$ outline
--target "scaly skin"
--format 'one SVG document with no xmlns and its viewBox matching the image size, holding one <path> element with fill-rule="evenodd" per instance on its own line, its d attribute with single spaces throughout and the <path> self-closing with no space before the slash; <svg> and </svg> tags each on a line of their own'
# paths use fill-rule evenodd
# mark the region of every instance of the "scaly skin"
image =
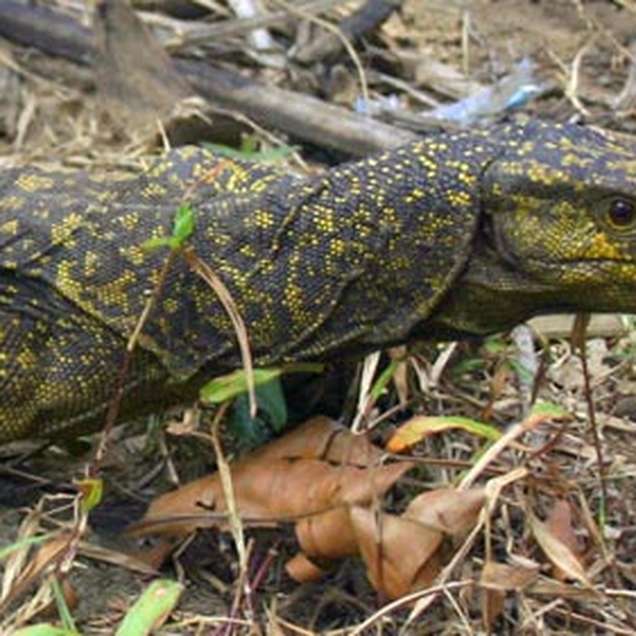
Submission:
<svg viewBox="0 0 636 636">
<path fill-rule="evenodd" d="M 359 353 L 418 338 L 456 338 L 503 330 L 535 314 L 561 310 L 636 312 L 636 213 L 629 215 L 636 195 L 636 147 L 583 127 L 532 122 L 469 133 L 435 135 L 382 155 L 332 169 L 318 177 L 296 178 L 271 169 L 220 158 L 191 147 L 170 152 L 143 175 L 123 177 L 52 173 L 30 169 L 7 170 L 0 178 L 0 442 L 27 437 L 51 437 L 95 429 L 102 423 L 129 336 L 165 261 L 166 251 L 142 251 L 145 239 L 169 235 L 177 205 L 187 196 L 196 212 L 197 226 L 190 244 L 225 282 L 245 320 L 257 366 Z M 159 302 L 146 324 L 126 382 L 120 420 L 193 397 L 205 380 L 240 365 L 235 333 L 216 296 L 182 259 L 175 259 Z"/>
</svg>

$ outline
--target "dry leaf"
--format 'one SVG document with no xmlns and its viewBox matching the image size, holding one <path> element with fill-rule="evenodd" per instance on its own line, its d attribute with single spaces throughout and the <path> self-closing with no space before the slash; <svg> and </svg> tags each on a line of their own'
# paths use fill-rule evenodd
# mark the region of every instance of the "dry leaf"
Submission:
<svg viewBox="0 0 636 636">
<path fill-rule="evenodd" d="M 323 459 L 334 463 L 367 466 L 378 462 L 382 455 L 382 451 L 368 441 L 364 435 L 354 435 L 346 428 L 338 424 L 329 418 L 322 416 L 317 416 L 296 427 L 284 436 L 254 451 L 250 456 L 253 460 L 276 459 Z"/>
<path fill-rule="evenodd" d="M 246 522 L 254 524 L 290 520 L 313 514 L 322 514 L 346 504 L 364 504 L 381 495 L 405 472 L 413 465 L 409 462 L 400 462 L 383 466 L 375 465 L 382 452 L 362 437 L 353 435 L 327 418 L 315 418 L 288 435 L 250 454 L 230 467 L 237 509 Z M 131 534 L 141 535 L 151 532 L 178 535 L 188 534 L 198 527 L 224 526 L 224 515 L 228 509 L 218 473 L 199 479 L 154 500 L 143 519 L 129 529 Z"/>
<path fill-rule="evenodd" d="M 406 346 L 398 346 L 387 350 L 392 360 L 399 360 L 392 377 L 392 380 L 396 390 L 400 406 L 403 408 L 407 405 L 409 398 L 408 369 L 407 352 Z"/>
<path fill-rule="evenodd" d="M 127 2 L 109 0 L 100 2 L 96 12 L 94 25 L 97 51 L 95 64 L 100 106 L 106 109 L 114 123 L 124 126 L 156 127 L 156 120 L 168 115 L 176 103 L 193 94 L 193 91 L 175 69 L 169 56 L 151 32 L 142 22 Z"/>
<path fill-rule="evenodd" d="M 297 582 L 307 582 L 319 580 L 326 572 L 308 558 L 305 554 L 299 553 L 285 563 L 285 568 L 289 576 Z"/>
<path fill-rule="evenodd" d="M 367 504 L 374 496 L 381 496 L 412 464 L 404 462 L 373 468 L 340 467 L 316 460 L 276 460 L 263 463 L 243 463 L 231 471 L 237 508 L 244 521 L 253 525 L 289 520 L 312 514 L 322 513 L 344 504 Z M 224 518 L 207 513 L 226 513 L 227 507 L 219 476 L 215 474 L 195 481 L 158 498 L 151 503 L 143 520 L 129 529 L 132 534 L 146 534 L 151 524 L 155 532 L 180 535 L 187 534 L 199 527 L 220 526 L 225 527 Z"/>
<path fill-rule="evenodd" d="M 557 567 L 563 573 L 564 577 L 576 580 L 588 587 L 591 587 L 591 583 L 588 579 L 584 569 L 577 555 L 573 553 L 569 546 L 553 533 L 546 523 L 542 522 L 531 513 L 528 516 L 530 527 L 537 542 L 553 565 Z"/>
<path fill-rule="evenodd" d="M 388 514 L 382 514 L 378 520 L 374 512 L 367 508 L 357 506 L 351 508 L 351 516 L 361 554 L 365 562 L 370 580 L 375 589 L 385 594 L 390 598 L 397 598 L 411 591 L 429 586 L 440 569 L 436 553 L 443 540 L 443 534 L 420 524 L 417 521 Z"/>
<path fill-rule="evenodd" d="M 357 540 L 351 522 L 349 507 L 339 507 L 320 514 L 313 515 L 297 522 L 295 529 L 297 539 L 302 550 L 307 556 L 333 559 L 338 559 L 359 553 Z"/>
<path fill-rule="evenodd" d="M 513 565 L 490 561 L 486 562 L 482 571 L 479 584 L 482 588 L 481 606 L 482 610 L 482 619 L 487 631 L 491 631 L 495 621 L 503 611 L 506 592 L 522 590 L 538 578 L 539 567 L 524 567 L 518 564 Z"/>
<path fill-rule="evenodd" d="M 463 534 L 471 529 L 475 524 L 486 499 L 484 489 L 479 488 L 462 491 L 449 488 L 426 492 L 413 499 L 402 517 L 416 520 L 421 524 L 436 530 L 453 536 Z"/>
<path fill-rule="evenodd" d="M 581 542 L 574 532 L 572 509 L 570 503 L 564 499 L 559 499 L 555 503 L 551 510 L 545 523 L 546 529 L 563 544 L 568 547 L 571 553 L 579 562 L 583 566 Z M 555 578 L 559 580 L 565 580 L 567 576 L 566 572 L 562 570 L 555 564 L 553 572 Z"/>
<path fill-rule="evenodd" d="M 483 589 L 481 595 L 481 608 L 482 620 L 487 633 L 491 633 L 495 622 L 499 616 L 503 613 L 505 601 L 505 592 L 494 589 Z"/>
<path fill-rule="evenodd" d="M 425 416 L 419 415 L 411 418 L 397 428 L 387 443 L 387 451 L 394 453 L 402 453 L 429 436 L 458 429 L 494 441 L 498 440 L 501 436 L 501 432 L 498 427 L 460 416 Z"/>
<path fill-rule="evenodd" d="M 502 592 L 517 591 L 522 590 L 537 579 L 539 571 L 539 566 L 533 567 L 524 567 L 519 564 L 508 564 L 491 561 L 486 562 L 482 571 L 479 583 L 481 587 L 488 589 Z"/>
</svg>

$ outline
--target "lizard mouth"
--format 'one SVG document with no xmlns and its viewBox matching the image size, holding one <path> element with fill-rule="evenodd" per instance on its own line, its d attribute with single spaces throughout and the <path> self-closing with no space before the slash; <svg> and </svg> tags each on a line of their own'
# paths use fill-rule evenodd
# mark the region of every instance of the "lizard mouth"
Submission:
<svg viewBox="0 0 636 636">
<path fill-rule="evenodd" d="M 548 260 L 534 257 L 530 257 L 526 260 L 534 272 L 549 272 L 554 275 L 558 272 L 562 274 L 570 272 L 590 273 L 590 277 L 595 275 L 596 281 L 586 281 L 586 285 L 595 282 L 600 286 L 605 286 L 611 283 L 616 283 L 621 285 L 630 284 L 636 289 L 636 262 L 631 260 L 606 258 L 587 258 Z"/>
<path fill-rule="evenodd" d="M 483 216 L 481 235 L 485 244 L 510 268 L 519 273 L 540 283 L 552 285 L 562 285 L 566 274 L 579 272 L 581 276 L 581 284 L 589 285 L 596 282 L 600 285 L 616 282 L 622 285 L 631 284 L 636 291 L 636 259 L 625 257 L 589 257 L 561 258 L 549 255 L 539 256 L 526 253 L 521 255 L 509 237 L 504 224 L 499 222 L 491 213 Z"/>
</svg>

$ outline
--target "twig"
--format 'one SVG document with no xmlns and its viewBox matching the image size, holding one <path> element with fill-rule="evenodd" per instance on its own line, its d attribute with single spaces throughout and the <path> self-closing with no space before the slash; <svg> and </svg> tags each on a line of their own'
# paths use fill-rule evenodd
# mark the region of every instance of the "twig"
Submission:
<svg viewBox="0 0 636 636">
<path fill-rule="evenodd" d="M 362 63 L 357 53 L 353 47 L 346 33 L 342 31 L 339 27 L 318 17 L 305 14 L 294 7 L 286 0 L 272 0 L 277 4 L 283 7 L 292 14 L 299 16 L 317 24 L 327 31 L 342 44 L 355 66 L 358 74 L 361 93 L 365 103 L 369 101 L 368 84 Z"/>
<path fill-rule="evenodd" d="M 601 500 L 599 508 L 599 524 L 603 530 L 606 524 L 609 497 L 607 483 L 607 474 L 602 445 L 598 429 L 595 406 L 593 398 L 587 357 L 586 342 L 586 330 L 590 319 L 589 314 L 577 314 L 572 331 L 573 346 L 578 351 L 582 366 L 584 390 L 588 413 L 599 470 L 599 480 L 601 495 Z M 602 539 L 600 546 L 604 558 L 609 567 L 613 582 L 616 587 L 620 587 L 620 577 L 615 560 L 608 552 L 606 542 Z M 600 538 L 605 537 L 601 530 Z"/>
<path fill-rule="evenodd" d="M 191 247 L 186 247 L 183 251 L 183 255 L 191 270 L 197 274 L 211 287 L 226 311 L 235 329 L 245 372 L 250 405 L 250 417 L 255 418 L 257 410 L 257 403 L 255 391 L 254 370 L 246 325 L 231 294 L 221 279 L 194 251 Z"/>
<path fill-rule="evenodd" d="M 613 106 L 615 110 L 621 111 L 626 111 L 627 114 L 636 107 L 636 40 L 631 43 L 630 50 L 632 53 L 632 60 L 631 60 L 627 78 L 619 95 L 615 98 Z"/>
<path fill-rule="evenodd" d="M 219 436 L 218 429 L 229 405 L 228 401 L 220 407 L 215 416 L 211 429 L 211 438 L 216 457 L 224 497 L 227 508 L 227 518 L 236 547 L 239 559 L 239 566 L 242 572 L 247 572 L 247 552 L 246 548 L 242 522 L 237 508 L 230 467 L 224 456 Z"/>
<path fill-rule="evenodd" d="M 459 581 L 452 582 L 435 586 L 406 595 L 386 605 L 373 614 L 363 622 L 359 624 L 351 631 L 349 636 L 358 636 L 368 633 L 367 630 L 376 622 L 386 615 L 394 611 L 426 597 L 439 594 L 441 592 L 466 588 L 474 585 L 474 581 L 468 579 Z"/>
<path fill-rule="evenodd" d="M 166 42 L 166 48 L 173 51 L 195 45 L 204 45 L 210 42 L 217 42 L 222 39 L 231 36 L 243 35 L 255 29 L 274 26 L 289 21 L 289 14 L 286 10 L 281 12 L 263 14 L 248 18 L 241 18 L 219 22 L 202 26 L 198 24 L 194 25 L 189 31 Z M 311 14 L 323 12 L 338 4 L 342 4 L 344 0 L 312 0 L 296 6 L 296 9 L 306 14 Z"/>
<path fill-rule="evenodd" d="M 319 36 L 296 53 L 295 58 L 302 63 L 307 64 L 314 63 L 340 51 L 343 44 L 342 37 L 352 41 L 359 39 L 366 33 L 374 30 L 390 17 L 394 11 L 400 7 L 402 0 L 367 0 L 362 6 L 340 22 L 337 27 L 339 34 L 331 29 L 326 33 Z M 325 21 L 308 18 L 326 28 Z"/>
<path fill-rule="evenodd" d="M 606 470 L 602 446 L 597 426 L 595 405 L 592 395 L 590 376 L 587 360 L 586 337 L 586 329 L 589 322 L 589 314 L 577 314 L 572 331 L 572 339 L 574 348 L 577 350 L 582 366 L 585 398 L 587 405 L 588 413 L 599 470 L 599 477 L 601 496 L 602 501 L 600 507 L 601 513 L 601 526 L 605 526 L 606 512 L 606 507 L 609 501 Z"/>
<path fill-rule="evenodd" d="M 361 156 L 395 147 L 417 139 L 417 135 L 401 128 L 384 123 L 312 97 L 256 82 L 237 73 L 214 67 L 199 61 L 174 59 L 175 66 L 180 73 L 186 76 L 196 90 L 216 106 L 240 112 L 268 128 L 277 128 L 298 138 L 351 155 Z M 0 35 L 12 41 L 37 48 L 49 54 L 63 57 L 79 64 L 88 64 L 95 54 L 90 31 L 70 18 L 44 7 L 22 5 L 14 0 L 1 0 L 0 5 Z"/>
<path fill-rule="evenodd" d="M 580 68 L 584 57 L 590 50 L 596 41 L 596 36 L 593 36 L 577 53 L 572 63 L 570 77 L 564 91 L 566 96 L 577 110 L 586 117 L 590 116 L 589 111 L 583 105 L 578 95 L 578 87 L 580 72 Z"/>
<path fill-rule="evenodd" d="M 92 458 L 87 465 L 86 472 L 87 478 L 94 478 L 98 475 L 101 464 L 106 451 L 111 432 L 119 414 L 125 389 L 125 385 L 137 340 L 154 304 L 161 295 L 168 272 L 173 262 L 175 252 L 171 251 L 161 270 L 159 278 L 150 297 L 146 303 L 138 321 L 127 343 L 123 360 L 118 372 L 114 392 L 109 403 L 104 426 L 99 441 Z"/>
</svg>

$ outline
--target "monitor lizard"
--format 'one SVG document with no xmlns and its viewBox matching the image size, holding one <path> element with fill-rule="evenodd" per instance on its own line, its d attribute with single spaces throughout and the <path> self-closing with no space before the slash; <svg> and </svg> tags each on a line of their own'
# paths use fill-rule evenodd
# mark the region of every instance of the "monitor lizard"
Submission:
<svg viewBox="0 0 636 636">
<path fill-rule="evenodd" d="M 29 437 L 54 438 L 99 428 L 112 398 L 125 347 L 166 260 L 165 250 L 144 250 L 146 239 L 169 236 L 177 207 L 187 198 L 196 215 L 196 228 L 188 243 L 225 283 L 246 324 L 255 364 L 265 366 L 305 360 L 331 360 L 417 339 L 456 339 L 502 331 L 537 314 L 561 311 L 636 312 L 636 144 L 590 127 L 531 120 L 465 132 L 434 134 L 382 154 L 332 168 L 317 176 L 299 177 L 277 168 L 216 156 L 203 148 L 187 147 L 171 150 L 141 174 L 125 175 L 54 171 L 22 167 L 0 172 L 0 442 Z M 119 420 L 193 399 L 204 381 L 241 365 L 236 333 L 218 298 L 182 259 L 175 258 L 160 297 L 145 324 L 125 382 Z"/>
</svg>

